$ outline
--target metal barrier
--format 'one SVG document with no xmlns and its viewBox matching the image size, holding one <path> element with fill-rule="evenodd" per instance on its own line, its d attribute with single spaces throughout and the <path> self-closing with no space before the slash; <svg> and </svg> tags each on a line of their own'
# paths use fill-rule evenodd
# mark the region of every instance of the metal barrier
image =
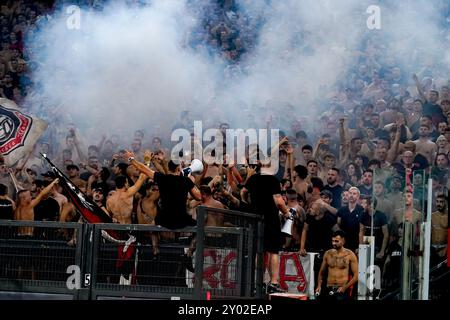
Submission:
<svg viewBox="0 0 450 320">
<path fill-rule="evenodd" d="M 53 294 L 71 295 L 74 299 L 78 298 L 78 293 L 69 289 L 66 284 L 68 276 L 67 269 L 68 265 L 82 265 L 82 255 L 83 237 L 78 236 L 83 233 L 83 224 L 73 223 L 42 222 L 28 221 L 14 221 L 0 220 L 0 291 L 8 291 Z M 69 238 L 74 234 L 78 240 L 76 246 L 67 245 Z"/>
<path fill-rule="evenodd" d="M 197 226 L 175 230 L 171 230 L 156 226 L 140 225 L 94 224 L 22 221 L 0 221 L 0 292 L 23 292 L 71 295 L 73 299 L 97 299 L 122 298 L 159 299 L 216 299 L 261 298 L 263 261 L 262 250 L 262 221 L 260 216 L 234 211 L 200 207 L 197 211 Z M 220 227 L 204 227 L 206 215 L 216 215 L 222 223 Z M 79 267 L 79 274 L 75 273 L 70 281 L 75 281 L 74 290 L 68 288 L 70 274 L 69 266 Z M 126 244 L 107 235 L 113 230 L 116 238 L 128 239 L 131 234 L 136 241 Z M 76 245 L 71 247 L 68 243 L 73 234 L 76 239 Z M 194 252 L 192 261 L 185 253 L 189 250 Z M 152 236 L 158 235 L 159 243 L 153 243 Z M 191 262 L 195 272 L 189 271 Z"/>
</svg>

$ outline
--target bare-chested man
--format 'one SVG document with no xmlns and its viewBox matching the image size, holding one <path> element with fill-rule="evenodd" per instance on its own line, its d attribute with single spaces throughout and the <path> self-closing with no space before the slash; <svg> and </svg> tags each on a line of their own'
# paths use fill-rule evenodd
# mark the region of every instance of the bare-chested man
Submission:
<svg viewBox="0 0 450 320">
<path fill-rule="evenodd" d="M 326 251 L 319 273 L 317 287 L 315 292 L 325 299 L 344 300 L 350 299 L 347 292 L 348 288 L 357 282 L 358 278 L 358 261 L 356 255 L 351 250 L 344 248 L 345 240 L 345 235 L 343 231 L 339 230 L 333 233 L 332 242 L 333 249 Z M 327 280 L 326 285 L 322 289 L 322 284 L 325 271 L 327 271 Z"/>
<path fill-rule="evenodd" d="M 38 194 L 36 198 L 32 199 L 30 190 L 23 190 L 19 191 L 17 197 L 18 197 L 17 206 L 15 212 L 15 220 L 30 221 L 34 221 L 34 209 L 41 201 L 48 194 L 52 191 L 54 185 L 58 183 L 59 179 L 55 179 L 46 187 Z M 18 227 L 18 236 L 23 236 L 28 237 L 33 236 L 34 227 Z"/>
<path fill-rule="evenodd" d="M 225 206 L 220 202 L 214 199 L 212 195 L 212 189 L 208 186 L 204 185 L 199 187 L 201 194 L 201 205 L 212 208 L 225 209 Z M 206 218 L 205 226 L 215 226 L 220 227 L 224 226 L 223 215 L 219 213 L 210 212 L 208 211 Z"/>
<path fill-rule="evenodd" d="M 158 212 L 158 201 L 160 196 L 159 191 L 159 187 L 154 183 L 148 183 L 146 186 L 146 193 L 145 197 L 141 198 L 138 205 L 137 210 L 137 216 L 139 224 L 146 224 L 154 226 L 156 217 Z M 152 248 L 153 254 L 156 255 L 159 253 L 158 244 L 158 235 L 152 232 L 151 234 Z"/>
<path fill-rule="evenodd" d="M 221 209 L 227 208 L 220 202 L 214 199 L 212 190 L 210 186 L 204 185 L 199 187 L 200 192 L 201 196 L 201 200 L 199 204 L 207 207 Z M 224 218 L 222 213 L 216 212 L 212 210 L 206 212 L 205 222 L 205 226 L 216 227 L 224 227 Z M 190 246 L 186 254 L 187 257 L 191 258 L 195 252 L 196 246 L 196 237 L 193 237 L 191 241 Z M 191 260 L 185 260 L 186 266 L 189 271 L 194 272 L 192 265 Z M 210 237 L 221 237 L 222 234 L 214 233 L 208 233 L 207 236 Z"/>
<path fill-rule="evenodd" d="M 84 192 L 86 191 L 87 184 L 86 181 L 82 180 L 80 177 L 79 172 L 80 170 L 78 166 L 73 164 L 67 165 L 66 170 L 66 171 L 70 179 L 73 183 L 73 184 L 79 188 Z"/>
<path fill-rule="evenodd" d="M 431 220 L 431 240 L 432 252 L 434 255 L 433 260 L 436 259 L 436 263 L 441 262 L 438 260 L 443 260 L 447 251 L 448 217 L 448 213 L 445 196 L 443 193 L 439 193 L 436 197 L 436 205 L 437 211 L 432 213 Z"/>
<path fill-rule="evenodd" d="M 306 200 L 306 196 L 309 184 L 304 180 L 308 177 L 308 172 L 306 167 L 301 165 L 298 165 L 294 167 L 293 178 L 293 189 Z"/>
<path fill-rule="evenodd" d="M 145 175 L 141 174 L 136 182 L 133 186 L 128 188 L 128 184 L 126 176 L 120 176 L 116 177 L 115 181 L 116 185 L 116 192 L 112 196 L 108 198 L 107 203 L 107 209 L 111 214 L 113 221 L 116 221 L 121 224 L 131 224 L 132 222 L 133 200 L 134 196 L 139 190 L 142 185 L 147 178 Z"/>
<path fill-rule="evenodd" d="M 433 163 L 437 152 L 437 146 L 430 138 L 430 131 L 431 133 L 429 126 L 422 124 L 419 129 L 419 139 L 414 141 L 416 145 L 416 152 L 422 155 L 427 159 L 429 164 Z"/>
<path fill-rule="evenodd" d="M 410 222 L 414 224 L 421 219 L 421 215 L 420 211 L 416 210 L 414 207 L 414 201 L 412 192 L 408 189 L 405 193 L 404 208 L 396 209 L 394 212 L 393 221 L 396 227 L 401 223 L 405 221 Z"/>
</svg>

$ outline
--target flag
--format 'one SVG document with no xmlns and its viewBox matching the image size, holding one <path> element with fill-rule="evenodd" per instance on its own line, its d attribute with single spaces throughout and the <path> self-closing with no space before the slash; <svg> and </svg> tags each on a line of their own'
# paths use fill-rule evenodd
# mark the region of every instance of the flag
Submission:
<svg viewBox="0 0 450 320">
<path fill-rule="evenodd" d="M 49 160 L 45 154 L 41 155 L 49 164 L 57 179 L 59 179 L 59 183 L 66 192 L 76 208 L 81 214 L 86 221 L 90 223 L 112 223 L 112 218 L 105 212 L 92 200 L 88 197 L 75 185 Z M 110 235 L 115 238 L 111 233 Z"/>
<path fill-rule="evenodd" d="M 46 155 L 42 154 L 42 156 L 49 164 L 60 184 L 67 194 L 76 208 L 88 223 L 113 223 L 112 218 L 104 211 L 92 200 L 88 197 L 76 186 L 48 159 Z M 136 239 L 133 235 L 129 234 L 126 238 L 114 230 L 104 230 L 101 236 L 110 241 L 119 244 L 118 249 L 118 258 L 116 262 L 116 267 L 119 272 L 126 275 L 133 273 L 134 263 L 132 259 L 136 253 L 136 249 L 134 243 Z"/>
<path fill-rule="evenodd" d="M 33 149 L 37 141 L 49 125 L 44 121 L 21 112 L 19 108 L 14 101 L 0 97 L 0 153 L 4 156 L 6 165 L 13 166 L 17 164 L 19 160 L 25 158 Z"/>
</svg>

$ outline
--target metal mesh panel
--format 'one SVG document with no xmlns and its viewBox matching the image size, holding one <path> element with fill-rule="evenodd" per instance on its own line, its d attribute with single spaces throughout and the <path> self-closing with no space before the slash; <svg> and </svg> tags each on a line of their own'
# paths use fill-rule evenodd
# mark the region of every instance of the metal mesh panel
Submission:
<svg viewBox="0 0 450 320">
<path fill-rule="evenodd" d="M 216 239 L 205 231 L 205 249 L 211 248 L 231 250 L 232 253 L 220 254 L 230 260 L 230 255 L 236 256 L 238 262 L 243 264 L 237 266 L 238 270 L 241 274 L 236 274 L 236 279 L 239 279 L 240 288 L 229 289 L 228 287 L 211 291 L 211 294 L 217 298 L 246 296 L 247 297 L 261 297 L 262 293 L 262 276 L 263 272 L 262 243 L 263 239 L 262 226 L 262 217 L 251 214 L 227 210 L 222 210 L 211 208 L 203 207 L 204 215 L 220 215 L 223 219 L 223 231 L 227 230 L 232 231 L 239 232 L 239 236 L 232 234 L 222 234 L 222 238 Z M 224 274 L 233 274 L 231 269 L 228 265 Z"/>
<path fill-rule="evenodd" d="M 192 233 L 175 233 L 174 238 L 161 235 L 162 231 L 155 231 L 151 232 L 146 230 L 132 231 L 137 240 L 133 246 L 127 250 L 135 250 L 130 257 L 120 258 L 120 249 L 123 254 L 123 246 L 103 238 L 99 228 L 96 232 L 98 239 L 97 256 L 95 260 L 96 269 L 92 270 L 96 277 L 95 288 L 105 290 L 117 290 L 117 289 L 142 292 L 153 292 L 164 287 L 170 292 L 177 293 L 181 292 L 186 293 L 190 290 L 177 290 L 187 288 L 186 271 L 186 266 L 183 257 L 185 253 L 185 248 L 188 248 L 192 239 Z M 152 233 L 160 236 L 156 247 L 159 253 L 155 254 L 151 236 Z M 118 231 L 119 238 L 128 239 L 128 231 Z"/>
<path fill-rule="evenodd" d="M 190 299 L 204 299 L 209 290 L 213 299 L 248 297 L 258 297 L 258 288 L 262 287 L 262 259 L 256 257 L 262 253 L 261 232 L 261 219 L 253 215 L 226 210 L 210 210 L 204 207 L 199 207 L 197 227 L 190 227 L 179 230 L 170 230 L 154 226 L 142 225 L 90 224 L 24 221 L 0 221 L 0 288 L 7 291 L 53 293 L 71 293 L 75 298 L 94 299 L 100 297 L 169 298 L 174 296 Z M 68 269 L 72 264 L 80 267 L 79 290 L 70 291 L 67 287 Z M 222 226 L 204 227 L 206 214 L 220 215 L 224 218 Z M 125 243 L 131 234 L 135 241 Z M 158 242 L 154 243 L 154 235 L 158 235 Z"/>
<path fill-rule="evenodd" d="M 63 225 L 67 228 L 62 229 L 63 224 L 55 223 L 2 221 L 0 224 L 0 277 L 1 287 L 6 289 L 20 286 L 53 287 L 66 288 L 66 282 L 68 277 L 67 268 L 71 265 L 77 265 L 77 247 L 68 245 L 67 240 L 64 236 L 64 230 L 72 232 L 81 226 L 76 225 Z"/>
</svg>

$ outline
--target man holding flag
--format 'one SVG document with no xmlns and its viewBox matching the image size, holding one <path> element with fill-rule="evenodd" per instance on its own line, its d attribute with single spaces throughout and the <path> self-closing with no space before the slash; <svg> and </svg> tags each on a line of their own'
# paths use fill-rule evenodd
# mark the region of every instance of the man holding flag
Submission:
<svg viewBox="0 0 450 320">
<path fill-rule="evenodd" d="M 59 183 L 66 192 L 67 196 L 85 220 L 89 223 L 113 223 L 112 218 L 91 199 L 89 198 L 64 175 L 47 157 L 46 155 L 42 155 L 49 164 L 55 175 L 59 179 Z M 116 263 L 116 271 L 121 274 L 121 284 L 130 284 L 133 279 L 130 275 L 135 274 L 135 270 L 136 264 L 133 258 L 137 258 L 137 252 L 135 244 L 136 238 L 130 233 L 124 235 L 114 230 L 102 230 L 102 236 L 107 240 L 118 244 L 118 255 Z M 124 276 L 128 277 L 128 281 Z"/>
</svg>

